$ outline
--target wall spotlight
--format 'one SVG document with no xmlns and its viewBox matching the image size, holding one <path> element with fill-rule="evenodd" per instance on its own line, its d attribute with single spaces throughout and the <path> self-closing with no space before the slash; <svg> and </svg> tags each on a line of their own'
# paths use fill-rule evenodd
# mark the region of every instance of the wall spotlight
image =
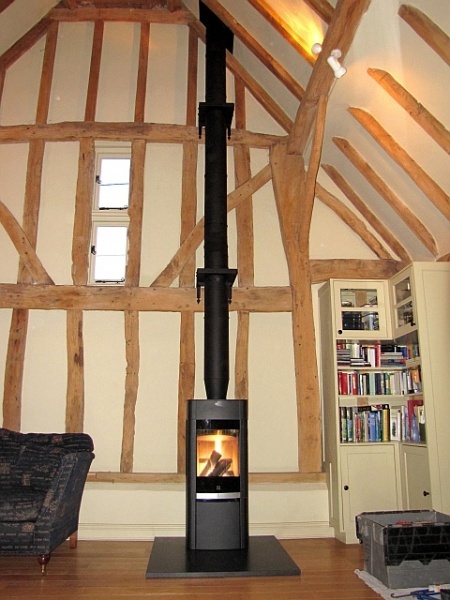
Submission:
<svg viewBox="0 0 450 600">
<path fill-rule="evenodd" d="M 334 49 L 326 60 L 332 69 L 335 77 L 340 78 L 347 72 L 346 68 L 341 65 L 338 59 L 343 55 L 339 49 Z M 315 43 L 311 48 L 312 54 L 316 55 L 320 54 L 322 50 L 322 45 L 319 43 Z"/>
<path fill-rule="evenodd" d="M 328 63 L 332 69 L 334 74 L 335 78 L 340 78 L 347 72 L 346 68 L 341 65 L 338 59 L 343 55 L 339 49 L 334 49 L 331 53 L 327 60 Z"/>
</svg>

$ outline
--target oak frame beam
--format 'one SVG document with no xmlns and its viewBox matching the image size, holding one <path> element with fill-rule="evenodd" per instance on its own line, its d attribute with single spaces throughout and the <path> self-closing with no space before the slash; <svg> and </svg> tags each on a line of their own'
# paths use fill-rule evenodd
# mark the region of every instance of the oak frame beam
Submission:
<svg viewBox="0 0 450 600">
<path fill-rule="evenodd" d="M 357 210 L 399 258 L 405 265 L 412 261 L 411 256 L 407 251 L 398 241 L 384 224 L 376 216 L 342 176 L 332 165 L 322 163 L 321 167 L 330 178 L 344 194 Z"/>
<path fill-rule="evenodd" d="M 233 33 L 253 54 L 300 102 L 304 93 L 304 89 L 299 85 L 297 80 L 277 61 L 261 45 L 217 0 L 203 0 L 203 2 Z"/>
<path fill-rule="evenodd" d="M 200 145 L 204 143 L 198 136 L 198 128 L 194 125 L 157 124 L 153 123 L 121 122 L 116 123 L 111 122 L 86 121 L 82 122 L 65 122 L 46 124 L 39 124 L 0 126 L 0 143 L 17 143 L 40 139 L 47 141 L 73 141 L 78 142 L 83 139 L 109 140 L 114 141 L 142 139 L 154 143 L 174 143 L 195 142 Z M 285 137 L 272 134 L 262 134 L 245 131 L 240 131 L 232 129 L 230 139 L 227 143 L 231 146 L 237 143 L 245 143 L 254 148 L 268 148 L 274 144 L 279 142 Z"/>
<path fill-rule="evenodd" d="M 381 196 L 397 214 L 414 234 L 428 250 L 431 253 L 435 256 L 437 255 L 437 245 L 432 235 L 423 223 L 395 193 L 385 182 L 383 179 L 364 159 L 348 140 L 336 137 L 332 140 L 340 150 L 360 172 L 368 182 Z"/>
<path fill-rule="evenodd" d="M 427 16 L 417 8 L 410 5 L 400 5 L 398 14 L 450 67 L 450 38 Z"/>
<path fill-rule="evenodd" d="M 247 0 L 248 3 L 260 13 L 265 19 L 311 66 L 315 63 L 316 58 L 312 56 L 308 43 L 292 28 L 288 22 L 284 20 L 280 14 L 275 10 L 267 0 Z"/>
<path fill-rule="evenodd" d="M 343 58 L 345 58 L 361 19 L 370 4 L 370 0 L 339 0 L 329 24 L 329 26 L 322 44 L 322 50 L 318 57 L 307 85 L 304 96 L 296 115 L 294 125 L 289 135 L 288 150 L 289 154 L 303 154 L 309 139 L 313 125 L 318 102 L 321 95 L 328 95 L 334 80 L 334 75 L 327 62 L 327 58 L 333 49 L 340 48 Z"/>
<path fill-rule="evenodd" d="M 68 8 L 53 8 L 47 14 L 47 18 L 51 20 L 70 22 L 97 21 L 112 22 L 143 22 L 165 24 L 187 24 L 193 21 L 195 17 L 190 11 L 186 10 L 167 11 L 167 10 L 156 8 L 145 9 L 141 8 L 107 8 L 101 7 L 97 8 L 85 7 L 80 6 L 75 10 Z"/>
<path fill-rule="evenodd" d="M 427 134 L 450 155 L 450 133 L 441 122 L 437 119 L 420 103 L 391 75 L 387 72 L 381 69 L 370 68 L 366 71 L 390 95 L 416 122 Z"/>
<path fill-rule="evenodd" d="M 354 107 L 349 107 L 348 110 L 355 119 L 372 137 L 377 143 L 397 165 L 401 167 L 422 192 L 427 196 L 430 201 L 446 218 L 450 220 L 450 197 L 425 171 L 381 125 L 370 113 L 362 109 Z"/>
</svg>

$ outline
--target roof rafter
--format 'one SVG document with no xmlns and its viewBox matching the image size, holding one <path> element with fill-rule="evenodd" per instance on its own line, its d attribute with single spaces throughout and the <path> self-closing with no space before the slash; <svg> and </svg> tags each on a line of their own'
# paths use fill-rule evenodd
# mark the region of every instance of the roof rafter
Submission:
<svg viewBox="0 0 450 600">
<path fill-rule="evenodd" d="M 306 88 L 304 96 L 296 115 L 294 126 L 289 137 L 288 152 L 295 154 L 302 154 L 308 142 L 315 116 L 318 101 L 320 96 L 329 93 L 334 79 L 334 75 L 327 62 L 327 58 L 334 48 L 339 48 L 345 57 L 364 13 L 370 4 L 370 0 L 339 0 L 331 20 L 322 45 L 322 50 L 315 64 Z"/>
</svg>

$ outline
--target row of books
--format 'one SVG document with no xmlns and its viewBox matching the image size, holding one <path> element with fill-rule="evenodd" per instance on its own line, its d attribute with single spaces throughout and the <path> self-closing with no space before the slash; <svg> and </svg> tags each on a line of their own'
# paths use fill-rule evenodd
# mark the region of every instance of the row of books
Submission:
<svg viewBox="0 0 450 600">
<path fill-rule="evenodd" d="M 404 395 L 417 393 L 421 393 L 422 389 L 421 372 L 420 366 L 400 371 L 361 372 L 357 370 L 352 371 L 338 370 L 338 391 L 339 395 Z"/>
<path fill-rule="evenodd" d="M 422 400 L 410 399 L 403 405 L 396 407 L 391 407 L 387 404 L 344 407 L 340 407 L 340 439 L 341 443 L 377 442 L 398 441 L 425 442 L 425 414 Z"/>
<path fill-rule="evenodd" d="M 347 342 L 337 341 L 337 360 L 338 366 L 365 367 L 371 367 L 375 368 L 384 367 L 404 366 L 407 360 L 419 357 L 419 348 L 417 344 L 404 345 L 390 344 L 363 344 L 359 342 Z"/>
</svg>

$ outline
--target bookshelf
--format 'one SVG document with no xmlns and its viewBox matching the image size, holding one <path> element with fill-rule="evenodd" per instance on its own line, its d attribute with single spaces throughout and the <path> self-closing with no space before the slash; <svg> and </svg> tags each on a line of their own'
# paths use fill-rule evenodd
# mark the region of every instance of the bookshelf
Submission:
<svg viewBox="0 0 450 600">
<path fill-rule="evenodd" d="M 334 528 L 336 537 L 347 543 L 356 542 L 354 517 L 361 512 L 433 508 L 450 510 L 444 489 L 450 489 L 450 470 L 442 475 L 441 462 L 450 462 L 442 456 L 448 455 L 450 442 L 450 400 L 444 395 L 442 381 L 448 375 L 437 371 L 435 361 L 442 362 L 442 352 L 450 356 L 449 340 L 450 332 L 436 323 L 441 308 L 444 321 L 448 323 L 450 290 L 449 285 L 450 265 L 446 263 L 414 263 L 388 281 L 329 280 L 319 291 L 321 330 L 322 379 L 321 383 L 324 411 L 324 443 L 330 507 L 330 525 Z M 439 292 L 435 294 L 429 284 L 433 279 Z M 434 333 L 434 342 L 429 337 L 430 326 Z"/>
</svg>

